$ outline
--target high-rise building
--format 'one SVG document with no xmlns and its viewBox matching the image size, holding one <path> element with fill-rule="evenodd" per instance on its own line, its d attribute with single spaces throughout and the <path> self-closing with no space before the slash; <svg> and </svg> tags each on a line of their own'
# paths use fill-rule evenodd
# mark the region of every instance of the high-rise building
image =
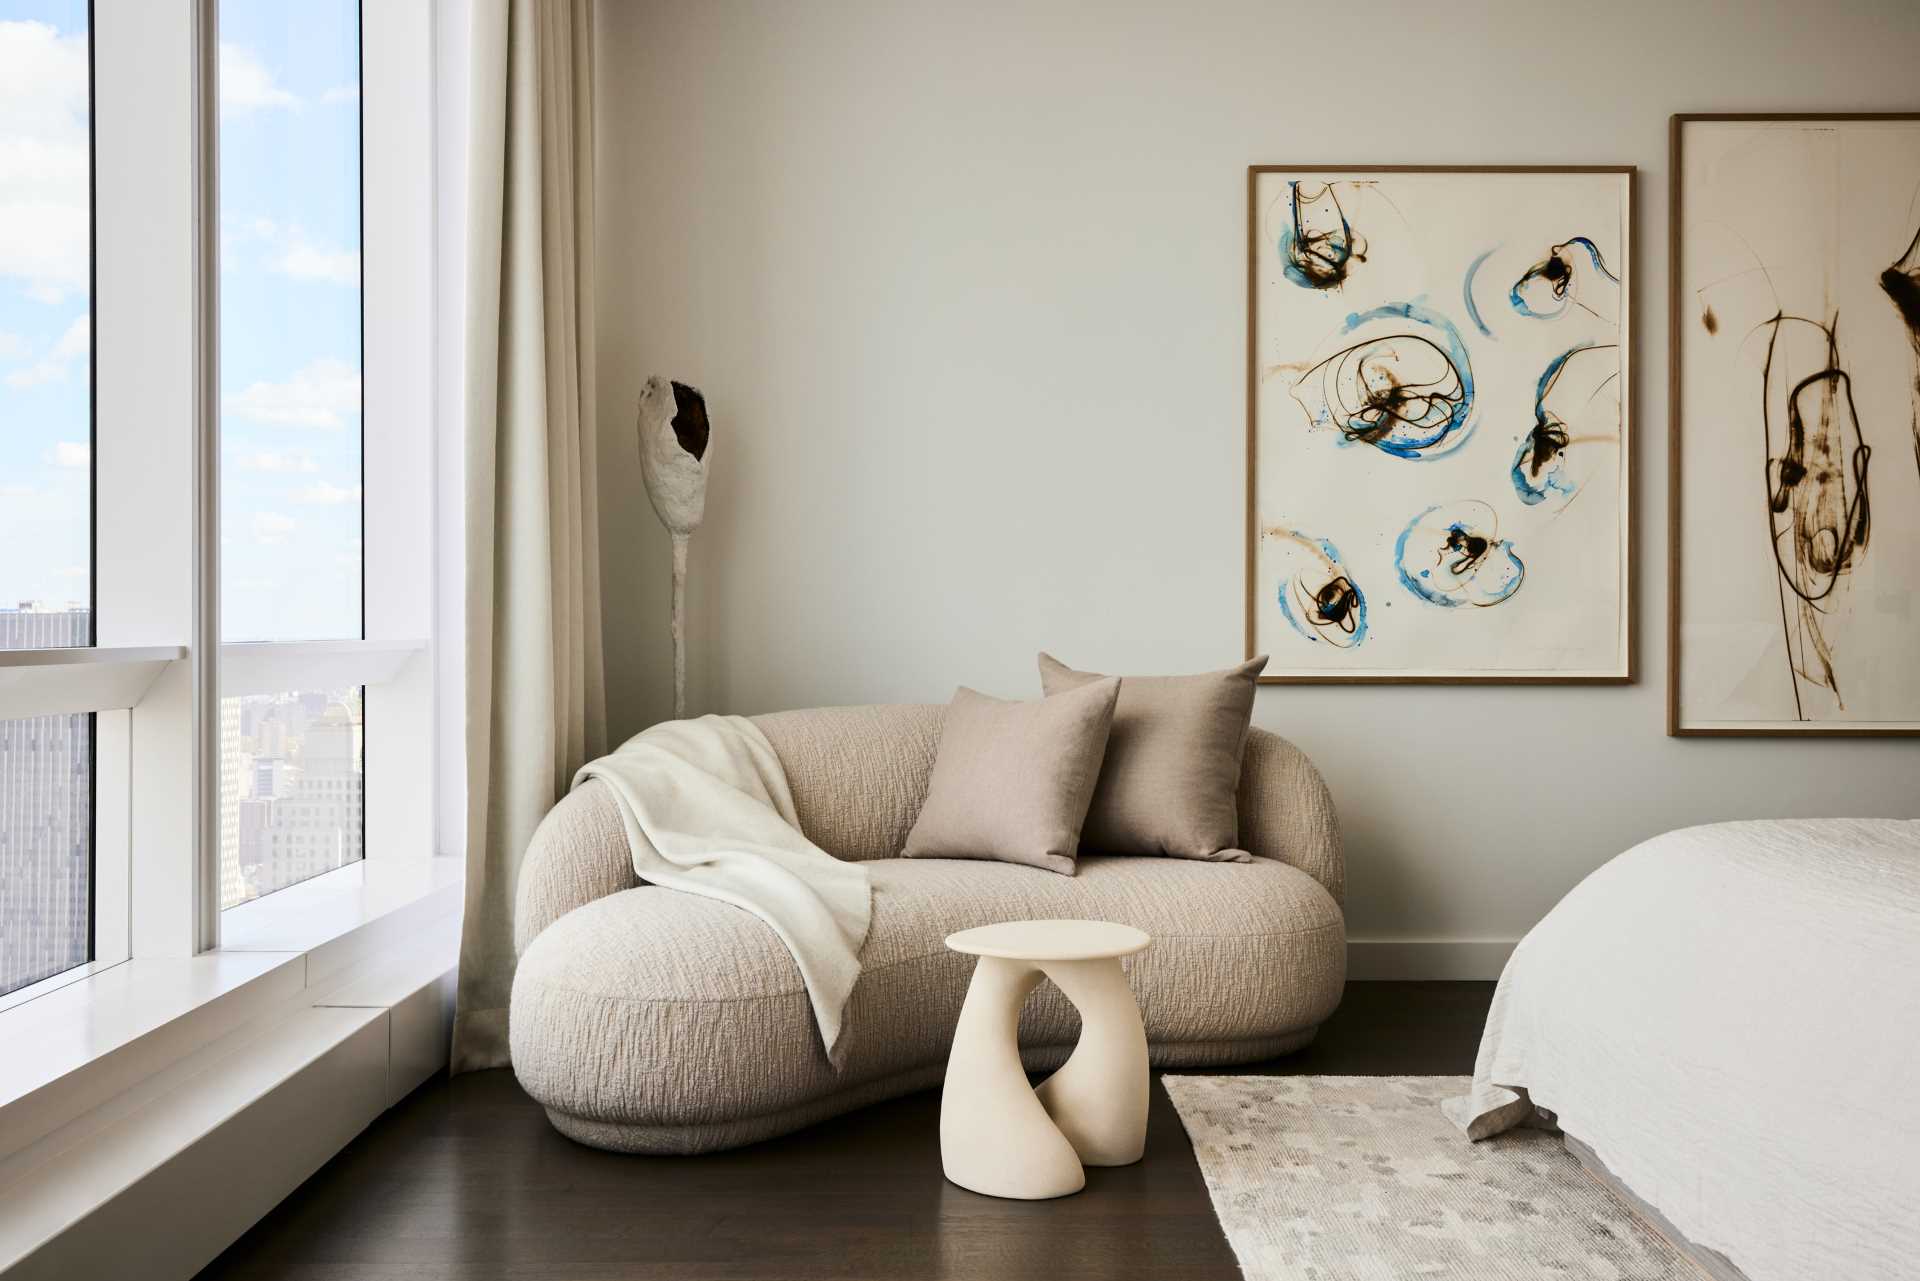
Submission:
<svg viewBox="0 0 1920 1281">
<path fill-rule="evenodd" d="M 286 718 L 281 707 L 256 699 L 246 699 L 243 703 L 257 708 L 264 704 L 264 710 L 259 712 L 257 722 L 250 736 L 255 757 L 280 758 L 287 756 L 290 737 L 297 741 L 297 734 L 290 735 Z"/>
<path fill-rule="evenodd" d="M 331 703 L 307 727 L 300 753 L 300 766 L 286 795 L 276 797 L 264 832 L 263 851 L 254 882 L 257 892 L 263 894 L 340 867 L 360 857 L 364 788 L 358 762 L 358 728 L 348 707 Z"/>
<path fill-rule="evenodd" d="M 239 801 L 237 807 L 238 843 L 238 882 L 223 881 L 223 898 L 232 897 L 237 892 L 241 898 L 252 898 L 259 893 L 261 865 L 265 857 L 268 831 L 271 826 L 275 801 L 270 797 L 250 797 Z"/>
<path fill-rule="evenodd" d="M 222 909 L 242 900 L 244 883 L 241 876 L 239 808 L 242 798 L 242 784 L 250 761 L 244 751 L 241 729 L 241 700 L 236 698 L 220 699 L 220 757 L 219 830 L 221 869 Z"/>
<path fill-rule="evenodd" d="M 252 759 L 249 774 L 251 784 L 250 797 L 258 799 L 268 799 L 290 795 L 299 774 L 299 769 L 289 761 L 277 755 L 272 756 L 258 755 Z"/>
<path fill-rule="evenodd" d="M 0 720 L 0 993 L 86 963 L 92 953 L 90 924 L 92 716 L 82 714 Z M 81 607 L 49 607 L 28 601 L 16 609 L 0 609 L 0 649 L 51 648 L 89 644 L 91 612 Z"/>
</svg>

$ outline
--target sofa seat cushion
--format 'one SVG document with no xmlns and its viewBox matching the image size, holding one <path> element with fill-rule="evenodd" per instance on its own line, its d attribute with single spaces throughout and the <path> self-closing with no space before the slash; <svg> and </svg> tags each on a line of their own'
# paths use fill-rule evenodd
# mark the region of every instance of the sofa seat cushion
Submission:
<svg viewBox="0 0 1920 1281">
<path fill-rule="evenodd" d="M 850 1108 L 886 1095 L 889 1080 L 919 1089 L 944 1062 L 975 959 L 946 950 L 943 939 L 956 930 L 1011 919 L 1074 917 L 1134 924 L 1154 936 L 1154 945 L 1127 965 L 1157 1063 L 1221 1062 L 1273 1053 L 1281 1042 L 1296 1044 L 1338 1005 L 1346 965 L 1342 916 L 1329 893 L 1304 872 L 1271 859 L 1237 865 L 1088 855 L 1073 878 L 1005 863 L 932 859 L 870 861 L 874 893 L 872 925 L 844 1023 L 845 1062 L 837 1073 L 826 1061 L 798 969 L 775 935 L 754 916 L 725 904 L 647 885 L 578 907 L 541 932 L 520 960 L 510 1013 L 511 1056 L 521 1084 L 569 1133 L 632 1150 L 687 1151 L 769 1136 L 840 1110 L 823 1104 L 841 1094 Z M 1079 1017 L 1058 991 L 1044 983 L 1021 1014 L 1022 1047 L 1071 1047 Z"/>
</svg>

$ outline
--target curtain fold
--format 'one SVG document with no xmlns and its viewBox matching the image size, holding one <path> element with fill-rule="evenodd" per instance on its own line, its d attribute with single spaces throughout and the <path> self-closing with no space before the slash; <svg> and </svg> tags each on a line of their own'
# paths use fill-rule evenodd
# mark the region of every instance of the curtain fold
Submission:
<svg viewBox="0 0 1920 1281">
<path fill-rule="evenodd" d="M 473 9 L 466 492 L 466 640 L 467 852 L 466 897 L 452 1053 L 454 1072 L 508 1065 L 507 1009 L 515 962 L 512 922 L 519 864 L 535 828 L 585 762 L 606 753 L 593 384 L 593 0 L 478 0 Z"/>
</svg>

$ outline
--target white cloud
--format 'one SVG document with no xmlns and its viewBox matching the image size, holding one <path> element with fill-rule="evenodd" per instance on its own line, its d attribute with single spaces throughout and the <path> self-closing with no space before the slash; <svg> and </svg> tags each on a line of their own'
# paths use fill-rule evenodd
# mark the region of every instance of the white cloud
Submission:
<svg viewBox="0 0 1920 1281">
<path fill-rule="evenodd" d="M 0 135 L 0 281 L 12 281 L 34 300 L 54 304 L 88 288 L 89 234 L 89 161 L 87 45 L 83 36 L 60 37 L 51 25 L 29 21 L 0 21 L 0 119 L 7 123 Z"/>
<path fill-rule="evenodd" d="M 360 376 L 353 366 L 338 360 L 323 358 L 309 363 L 284 382 L 255 382 L 225 401 L 226 409 L 237 416 L 264 425 L 337 430 L 345 425 L 347 417 L 358 413 L 360 406 Z"/>
<path fill-rule="evenodd" d="M 254 53 L 243 46 L 223 41 L 219 47 L 219 66 L 218 71 L 220 103 L 223 114 L 241 114 L 259 109 L 277 109 L 298 108 L 301 100 L 275 82 L 272 72 L 262 64 Z"/>
<path fill-rule="evenodd" d="M 0 360 L 16 360 L 25 356 L 29 349 L 26 340 L 16 333 L 0 331 Z"/>
<path fill-rule="evenodd" d="M 32 496 L 38 492 L 35 488 L 29 485 L 17 483 L 0 484 L 0 498 L 23 498 Z"/>
<path fill-rule="evenodd" d="M 48 382 L 62 380 L 67 376 L 71 364 L 86 357 L 90 349 L 90 316 L 82 313 L 67 329 L 46 356 L 34 363 L 11 371 L 5 377 L 6 385 L 16 389 L 25 389 Z"/>
<path fill-rule="evenodd" d="M 70 579 L 83 579 L 89 576 L 89 570 L 84 566 L 68 566 L 58 568 L 54 571 L 57 576 Z"/>
<path fill-rule="evenodd" d="M 275 271 L 295 279 L 325 282 L 356 287 L 360 284 L 360 258 L 357 251 L 325 249 L 297 238 L 273 263 Z"/>
<path fill-rule="evenodd" d="M 66 360 L 84 357 L 89 353 L 91 337 L 90 313 L 84 313 L 68 326 L 52 352 L 53 359 Z"/>
<path fill-rule="evenodd" d="M 323 104 L 334 104 L 354 102 L 358 101 L 360 96 L 359 85 L 350 83 L 331 87 L 322 93 L 320 99 Z"/>
<path fill-rule="evenodd" d="M 43 454 L 43 461 L 60 468 L 73 469 L 87 468 L 90 464 L 90 446 L 82 442 L 60 441 Z"/>
<path fill-rule="evenodd" d="M 361 486 L 354 486 L 350 488 L 338 487 L 322 481 L 296 491 L 293 501 L 305 505 L 339 505 L 358 502 L 361 497 Z"/>
<path fill-rule="evenodd" d="M 262 244 L 260 263 L 268 270 L 296 280 L 323 282 L 358 288 L 360 281 L 360 257 L 357 249 L 336 247 L 312 240 L 297 223 L 284 225 L 266 217 L 229 223 L 223 231 L 223 262 L 231 271 L 240 261 L 232 254 L 242 240 Z"/>
<path fill-rule="evenodd" d="M 270 512 L 256 512 L 252 519 L 252 531 L 255 542 L 264 545 L 273 545 L 283 543 L 288 535 L 296 526 L 297 522 L 292 518 L 283 514 Z"/>
<path fill-rule="evenodd" d="M 275 473 L 312 473 L 319 469 L 311 454 L 301 451 L 285 451 L 281 452 L 263 451 L 242 457 L 238 463 L 241 470 Z"/>
</svg>

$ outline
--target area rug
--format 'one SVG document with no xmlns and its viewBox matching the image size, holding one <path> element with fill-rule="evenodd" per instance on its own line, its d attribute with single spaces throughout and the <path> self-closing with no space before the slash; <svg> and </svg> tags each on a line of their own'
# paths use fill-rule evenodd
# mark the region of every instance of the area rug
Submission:
<svg viewBox="0 0 1920 1281">
<path fill-rule="evenodd" d="M 1573 1281 L 1663 1281 L 1701 1276 L 1688 1260 L 1593 1178 L 1553 1132 L 1522 1128 L 1473 1145 L 1441 1114 L 1440 1103 L 1467 1090 L 1467 1077 L 1167 1076 L 1162 1079 L 1192 1140 L 1216 1213 L 1249 1281 L 1454 1281 Z"/>
</svg>

